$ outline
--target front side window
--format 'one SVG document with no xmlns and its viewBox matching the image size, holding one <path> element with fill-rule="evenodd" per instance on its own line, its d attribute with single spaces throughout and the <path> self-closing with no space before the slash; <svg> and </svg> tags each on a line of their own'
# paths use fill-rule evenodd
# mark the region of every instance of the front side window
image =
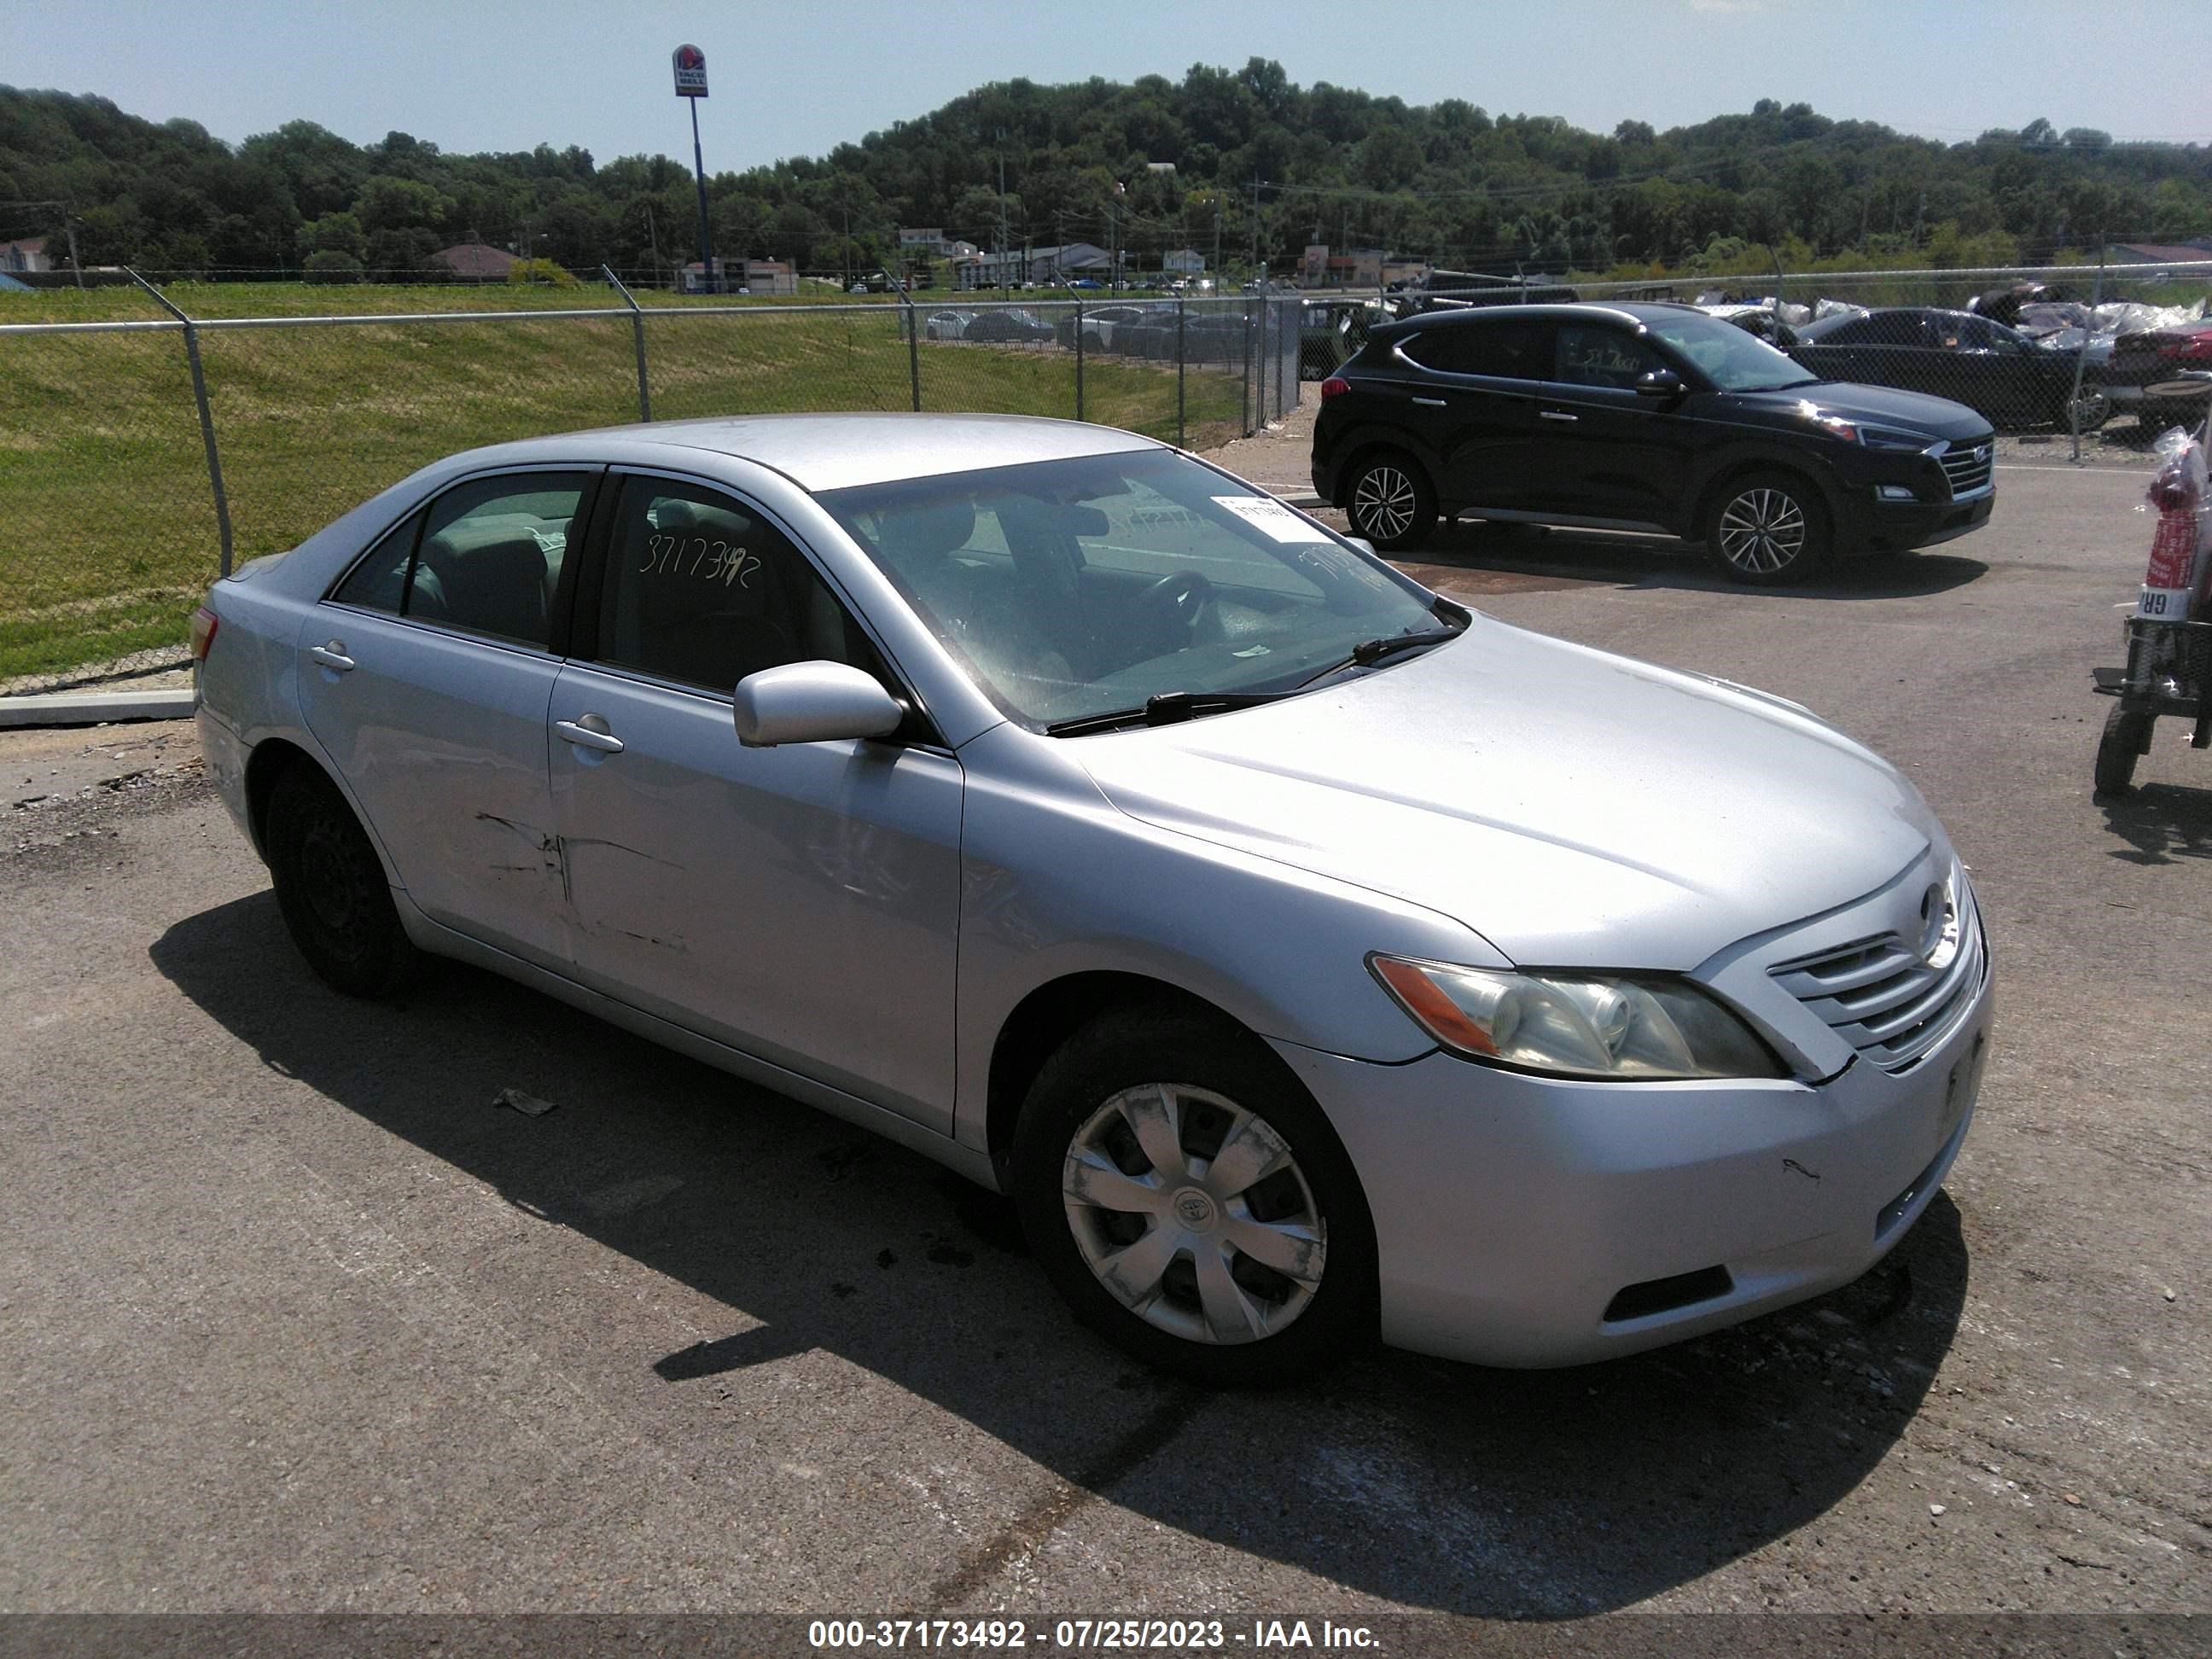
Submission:
<svg viewBox="0 0 2212 1659">
<path fill-rule="evenodd" d="M 1432 595 L 1247 485 L 1176 454 L 1148 451 L 1038 463 L 830 492 L 820 498 L 986 693 L 1012 716 L 1037 726 L 1137 707 L 1164 694 L 1288 691 L 1346 660 L 1356 644 L 1438 627 Z"/>
<path fill-rule="evenodd" d="M 726 695 L 750 673 L 794 661 L 825 659 L 876 670 L 869 649 L 836 598 L 797 547 L 757 510 L 706 485 L 632 476 L 623 482 L 609 544 L 596 655 L 600 661 Z"/>
<path fill-rule="evenodd" d="M 1633 391 L 1641 374 L 1665 367 L 1655 354 L 1631 335 L 1620 329 L 1603 325 L 1563 325 L 1558 331 L 1556 380 L 1565 384 Z"/>
</svg>

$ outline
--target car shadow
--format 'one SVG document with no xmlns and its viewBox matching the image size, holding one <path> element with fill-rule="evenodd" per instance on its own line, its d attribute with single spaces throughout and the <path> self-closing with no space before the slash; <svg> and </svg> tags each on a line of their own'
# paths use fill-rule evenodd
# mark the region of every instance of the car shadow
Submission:
<svg viewBox="0 0 2212 1659">
<path fill-rule="evenodd" d="M 1419 547 L 1395 553 L 1393 562 L 1423 566 L 1426 573 L 1468 571 L 1479 588 L 1486 574 L 1569 582 L 1585 581 L 1639 588 L 1667 587 L 1728 593 L 1745 597 L 1863 600 L 1929 596 L 1963 586 L 1983 576 L 1990 568 L 1981 561 L 1942 551 L 1864 555 L 1836 560 L 1817 580 L 1798 586 L 1764 588 L 1729 580 L 1706 562 L 1702 546 L 1662 536 L 1477 522 L 1439 525 Z"/>
<path fill-rule="evenodd" d="M 156 969 L 270 1066 L 488 1187 L 547 1225 L 570 1228 L 726 1308 L 726 1330 L 673 1347 L 640 1343 L 629 1326 L 558 1325 L 536 1341 L 580 1371 L 653 1376 L 669 1391 L 727 1387 L 730 1374 L 819 1349 L 874 1372 L 999 1440 L 1078 1488 L 1160 1525 L 1396 1601 L 1465 1613 L 1548 1619 L 1626 1606 L 1692 1580 L 1811 1522 L 1861 1483 L 1899 1436 L 1936 1377 L 1960 1321 L 1970 1266 L 1958 1213 L 1942 1195 L 1882 1267 L 1843 1291 L 1735 1329 L 1601 1366 L 1516 1374 L 1377 1351 L 1318 1382 L 1260 1395 L 1210 1395 L 1141 1370 L 1073 1322 L 1028 1259 L 1009 1206 L 906 1151 L 641 1040 L 489 974 L 442 963 L 399 1005 L 365 1005 L 325 991 L 290 950 L 272 896 L 265 891 L 177 921 L 150 948 Z M 972 1606 L 1010 1554 L 1034 1545 L 1020 1522 L 932 1592 L 935 1606 Z M 480 1262 L 457 1243 L 454 1274 L 537 1273 L 526 1251 Z M 544 1116 L 491 1109 L 507 1086 L 555 1103 Z M 495 1276 L 488 1288 L 550 1322 L 552 1304 Z M 705 1437 L 738 1432 L 703 1409 L 683 1420 Z M 780 1427 L 773 1416 L 744 1419 L 755 1453 Z"/>
<path fill-rule="evenodd" d="M 2149 866 L 2171 864 L 2181 859 L 2212 859 L 2212 788 L 2148 782 L 2124 796 L 2096 798 L 2110 831 L 2126 844 L 2108 848 L 2111 856 L 2120 860 Z"/>
</svg>

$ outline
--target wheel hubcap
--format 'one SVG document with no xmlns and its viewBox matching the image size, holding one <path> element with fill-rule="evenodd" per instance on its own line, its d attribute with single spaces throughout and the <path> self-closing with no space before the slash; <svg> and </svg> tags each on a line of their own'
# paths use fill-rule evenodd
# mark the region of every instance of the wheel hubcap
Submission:
<svg viewBox="0 0 2212 1659">
<path fill-rule="evenodd" d="M 1184 1340 L 1212 1344 L 1242 1344 L 1277 1334 L 1305 1311 L 1321 1282 L 1326 1259 L 1326 1226 L 1306 1180 L 1283 1138 L 1261 1116 L 1215 1093 L 1185 1085 L 1150 1084 L 1124 1091 L 1103 1103 L 1073 1138 L 1063 1164 L 1063 1202 L 1073 1236 L 1092 1273 L 1121 1304 L 1153 1326 Z"/>
<path fill-rule="evenodd" d="M 1351 512 L 1364 533 L 1376 539 L 1391 539 L 1405 533 L 1413 522 L 1418 498 L 1411 477 L 1395 466 L 1378 465 L 1370 469 L 1361 477 L 1355 491 Z"/>
<path fill-rule="evenodd" d="M 1747 490 L 1730 501 L 1719 520 L 1718 538 L 1723 556 L 1734 567 L 1753 574 L 1773 574 L 1786 568 L 1802 555 L 1807 534 L 1807 520 L 1798 503 L 1785 492 L 1769 489 Z"/>
</svg>

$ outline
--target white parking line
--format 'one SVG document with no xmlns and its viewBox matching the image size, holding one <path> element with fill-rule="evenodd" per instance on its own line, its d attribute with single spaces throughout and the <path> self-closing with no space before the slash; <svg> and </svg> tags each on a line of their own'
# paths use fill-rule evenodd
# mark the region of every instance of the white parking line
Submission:
<svg viewBox="0 0 2212 1659">
<path fill-rule="evenodd" d="M 2124 477 L 2141 476 L 2134 468 L 2124 468 L 2107 465 L 2046 465 L 2030 464 L 1999 463 L 1994 468 L 1998 471 L 2030 471 L 2079 474 L 2103 473 Z"/>
</svg>

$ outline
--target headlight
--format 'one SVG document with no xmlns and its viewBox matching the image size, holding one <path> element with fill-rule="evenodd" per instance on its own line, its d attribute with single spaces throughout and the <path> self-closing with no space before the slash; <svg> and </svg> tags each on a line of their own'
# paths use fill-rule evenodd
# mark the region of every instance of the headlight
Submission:
<svg viewBox="0 0 2212 1659">
<path fill-rule="evenodd" d="M 1680 981 L 1591 975 L 1530 975 L 1376 955 L 1369 959 L 1373 973 L 1415 1022 L 1447 1048 L 1467 1057 L 1559 1076 L 1615 1080 L 1778 1078 L 1788 1075 L 1767 1048 L 1741 1019 L 1708 995 Z"/>
</svg>

